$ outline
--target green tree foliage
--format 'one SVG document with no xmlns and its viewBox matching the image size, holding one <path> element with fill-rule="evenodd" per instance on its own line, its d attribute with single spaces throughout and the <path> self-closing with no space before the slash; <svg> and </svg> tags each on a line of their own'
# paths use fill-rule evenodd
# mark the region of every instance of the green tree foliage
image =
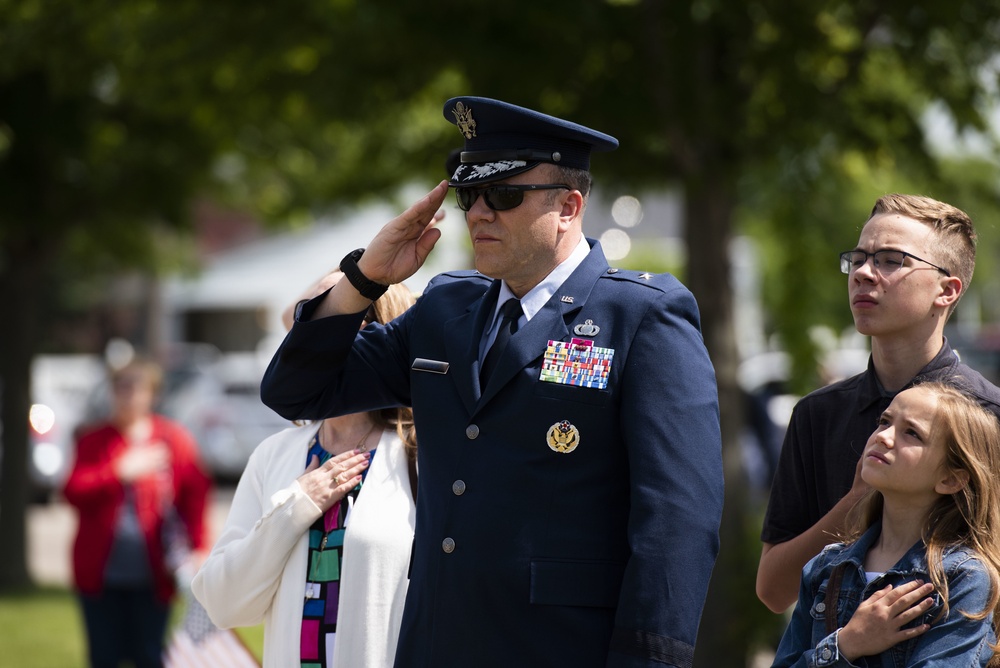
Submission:
<svg viewBox="0 0 1000 668">
<path fill-rule="evenodd" d="M 52 273 L 70 260 L 69 250 L 81 250 L 92 268 L 113 258 L 117 265 L 151 266 L 155 254 L 154 233 L 160 225 L 181 222 L 188 198 L 202 181 L 216 147 L 181 114 L 119 95 L 114 56 L 121 45 L 112 28 L 121 23 L 110 3 L 28 2 L 0 2 L 0 125 L 0 290 L 10 322 L 0 333 L 0 376 L 3 382 L 3 468 L 0 480 L 0 535 L 5 545 L 0 553 L 0 586 L 18 586 L 27 581 L 24 559 L 24 513 L 29 373 L 31 360 L 42 335 L 41 320 L 57 299 L 50 290 Z"/>
<path fill-rule="evenodd" d="M 984 111 L 994 96 L 996 73 L 989 69 L 1000 39 L 994 1 L 910 2 L 901 0 L 729 1 L 596 0 L 592 2 L 510 0 L 502 5 L 463 2 L 403 3 L 384 0 L 289 0 L 281 4 L 226 0 L 93 0 L 0 0 L 0 290 L 12 324 L 0 338 L 5 453 L 0 492 L 0 585 L 24 579 L 22 490 L 28 362 L 40 337 L 40 313 L 58 297 L 49 289 L 54 268 L 84 267 L 95 272 L 124 263 L 162 267 L 165 230 L 183 228 L 192 198 L 207 195 L 251 209 L 268 220 L 295 221 L 344 201 L 391 194 L 406 179 L 438 180 L 444 156 L 461 138 L 440 116 L 443 99 L 460 93 L 500 97 L 602 129 L 621 139 L 621 150 L 594 160 L 596 182 L 609 193 L 675 187 L 685 197 L 688 262 L 682 274 L 701 304 L 705 337 L 718 373 L 725 442 L 727 497 L 720 564 L 703 625 L 712 638 L 698 649 L 702 665 L 740 665 L 760 629 L 746 620 L 763 610 L 732 610 L 730 591 L 752 591 L 755 556 L 740 547 L 755 530 L 736 445 L 742 419 L 727 247 L 735 233 L 751 232 L 761 245 L 771 328 L 793 353 L 807 390 L 815 363 L 809 325 L 850 326 L 835 252 L 850 247 L 875 197 L 887 191 L 917 191 L 967 207 L 983 231 L 995 227 L 997 195 L 992 160 L 970 167 L 942 161 L 929 150 L 922 118 L 931 103 L 946 111 L 961 129 L 985 130 Z"/>
</svg>

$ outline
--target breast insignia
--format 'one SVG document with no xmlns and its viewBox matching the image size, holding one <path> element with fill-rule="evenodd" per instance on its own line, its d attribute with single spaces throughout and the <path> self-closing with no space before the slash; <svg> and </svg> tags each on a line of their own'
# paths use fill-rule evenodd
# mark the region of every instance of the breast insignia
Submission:
<svg viewBox="0 0 1000 668">
<path fill-rule="evenodd" d="M 549 447 L 554 451 L 563 454 L 568 454 L 577 448 L 580 442 L 580 433 L 576 427 L 566 420 L 563 420 L 550 427 L 546 435 L 546 440 Z"/>
</svg>

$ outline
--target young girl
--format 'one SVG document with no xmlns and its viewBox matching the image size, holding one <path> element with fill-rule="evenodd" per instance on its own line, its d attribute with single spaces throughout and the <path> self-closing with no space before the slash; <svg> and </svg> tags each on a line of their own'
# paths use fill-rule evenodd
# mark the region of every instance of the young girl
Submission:
<svg viewBox="0 0 1000 668">
<path fill-rule="evenodd" d="M 861 477 L 873 489 L 856 509 L 848 542 L 831 545 L 805 566 L 796 608 L 778 648 L 772 668 L 787 666 L 946 666 L 951 667 L 1000 666 L 1000 655 L 995 656 L 1000 595 L 1000 495 L 993 476 L 1000 467 L 1000 424 L 994 416 L 958 390 L 939 383 L 923 383 L 899 393 L 885 411 L 864 449 Z"/>
</svg>

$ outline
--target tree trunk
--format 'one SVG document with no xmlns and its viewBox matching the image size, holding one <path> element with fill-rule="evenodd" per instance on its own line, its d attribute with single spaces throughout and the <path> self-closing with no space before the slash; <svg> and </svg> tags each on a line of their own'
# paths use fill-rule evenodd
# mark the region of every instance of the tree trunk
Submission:
<svg viewBox="0 0 1000 668">
<path fill-rule="evenodd" d="M 7 322 L 0 329 L 0 380 L 3 384 L 0 399 L 0 419 L 2 423 L 2 469 L 0 473 L 0 592 L 22 589 L 31 585 L 26 556 L 26 518 L 29 491 L 28 464 L 29 447 L 28 416 L 30 405 L 31 366 L 38 340 L 39 289 L 44 261 L 35 254 L 7 249 L 5 270 L 0 275 L 0 302 L 4 305 Z"/>
<path fill-rule="evenodd" d="M 721 550 L 715 567 L 701 624 L 695 658 L 695 668 L 745 668 L 750 644 L 750 638 L 734 604 L 734 592 L 754 591 L 754 582 L 745 578 L 743 538 L 746 519 L 747 493 L 739 447 L 739 436 L 743 422 L 743 404 L 737 381 L 738 356 L 733 321 L 733 294 L 728 253 L 732 236 L 733 194 L 722 176 L 716 181 L 690 182 L 686 193 L 685 236 L 688 251 L 686 283 L 698 300 L 704 338 L 716 372 L 719 392 L 725 489 L 725 502 L 721 526 Z"/>
</svg>

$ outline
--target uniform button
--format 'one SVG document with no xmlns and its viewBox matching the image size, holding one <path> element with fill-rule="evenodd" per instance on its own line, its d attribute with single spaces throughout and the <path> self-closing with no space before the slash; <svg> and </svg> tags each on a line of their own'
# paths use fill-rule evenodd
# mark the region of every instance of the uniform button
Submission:
<svg viewBox="0 0 1000 668">
<path fill-rule="evenodd" d="M 478 425 L 472 424 L 467 427 L 466 431 L 466 435 L 468 439 L 473 440 L 479 436 L 480 432 Z"/>
<path fill-rule="evenodd" d="M 442 544 L 442 548 L 444 552 L 449 554 L 453 552 L 456 546 L 455 542 L 452 538 L 448 537 L 443 540 Z"/>
<path fill-rule="evenodd" d="M 456 480 L 453 484 L 452 489 L 453 493 L 457 496 L 463 495 L 466 490 L 466 483 L 462 480 Z"/>
<path fill-rule="evenodd" d="M 816 606 L 815 608 L 816 612 L 821 613 L 825 612 L 826 607 L 824 602 L 819 602 Z"/>
</svg>

